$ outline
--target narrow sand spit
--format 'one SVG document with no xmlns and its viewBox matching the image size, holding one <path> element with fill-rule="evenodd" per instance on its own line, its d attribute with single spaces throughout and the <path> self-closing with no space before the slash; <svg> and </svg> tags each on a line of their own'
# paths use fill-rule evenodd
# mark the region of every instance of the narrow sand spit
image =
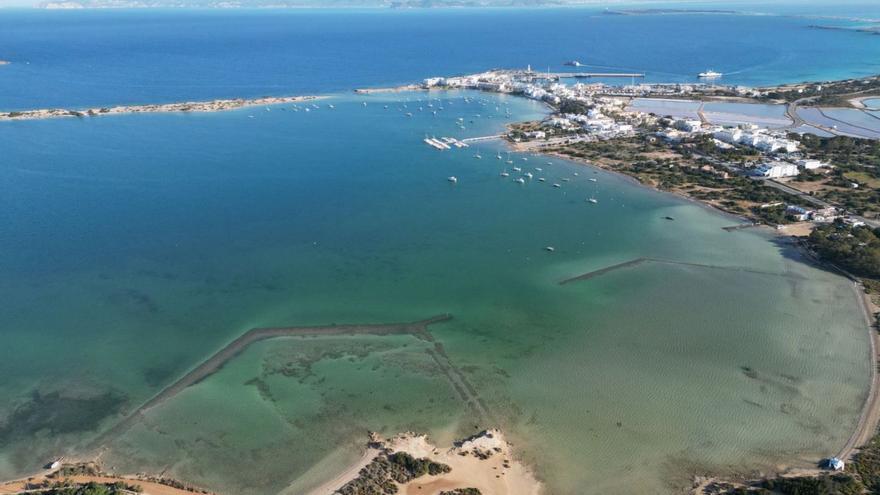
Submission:
<svg viewBox="0 0 880 495">
<path fill-rule="evenodd" d="M 40 109 L 4 112 L 0 112 L 0 121 L 17 120 L 33 120 L 68 117 L 93 117 L 97 116 L 139 113 L 180 113 L 203 112 L 217 112 L 255 106 L 268 106 L 273 105 L 311 101 L 321 98 L 316 96 L 286 96 L 282 97 L 268 97 L 249 99 L 224 99 L 196 102 L 183 102 L 163 104 L 135 105 L 91 108 L 82 110 L 64 109 Z"/>
</svg>

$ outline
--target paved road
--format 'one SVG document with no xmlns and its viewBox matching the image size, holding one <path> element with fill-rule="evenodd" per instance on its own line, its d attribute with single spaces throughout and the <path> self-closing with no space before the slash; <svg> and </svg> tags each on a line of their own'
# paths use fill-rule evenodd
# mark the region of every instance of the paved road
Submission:
<svg viewBox="0 0 880 495">
<path fill-rule="evenodd" d="M 822 208 L 835 207 L 842 210 L 839 206 L 832 204 L 791 187 L 782 183 L 770 179 L 758 177 L 753 177 L 754 180 L 762 181 L 766 185 L 777 189 L 792 195 L 797 196 L 805 201 Z M 855 218 L 874 228 L 880 227 L 880 221 L 867 218 L 855 215 L 849 215 Z"/>
<path fill-rule="evenodd" d="M 786 193 L 802 198 L 804 201 L 821 208 L 835 207 L 843 211 L 843 208 L 838 205 L 833 204 L 777 181 L 761 177 L 750 177 L 751 179 L 763 182 L 766 186 L 775 188 Z M 714 165 L 723 167 L 735 173 L 741 173 L 738 168 L 730 164 L 709 156 L 695 153 L 694 155 L 704 159 Z M 863 222 L 867 225 L 873 228 L 880 228 L 880 220 L 870 219 L 855 215 L 849 215 Z"/>
</svg>

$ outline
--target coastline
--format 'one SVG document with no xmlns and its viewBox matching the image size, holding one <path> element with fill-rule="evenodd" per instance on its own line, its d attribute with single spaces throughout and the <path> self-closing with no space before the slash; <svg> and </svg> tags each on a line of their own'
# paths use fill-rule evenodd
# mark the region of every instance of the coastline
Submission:
<svg viewBox="0 0 880 495">
<path fill-rule="evenodd" d="M 432 494 L 447 490 L 474 488 L 484 495 L 540 495 L 544 493 L 544 486 L 534 475 L 531 469 L 517 459 L 511 445 L 500 430 L 491 429 L 454 443 L 450 448 L 439 447 L 430 442 L 426 435 L 408 432 L 385 439 L 372 432 L 365 453 L 356 461 L 333 479 L 310 491 L 306 495 L 331 495 L 339 492 L 348 483 L 357 479 L 372 479 L 373 474 L 366 474 L 370 469 L 364 469 L 376 459 L 392 453 L 406 453 L 417 459 L 425 459 L 448 466 L 450 470 L 444 473 L 422 475 L 405 482 L 397 482 L 398 492 L 403 495 Z"/>
<path fill-rule="evenodd" d="M 249 100 L 238 99 L 230 100 L 219 100 L 197 103 L 176 103 L 164 105 L 149 105 L 129 107 L 114 107 L 105 112 L 100 112 L 96 108 L 94 116 L 110 114 L 173 112 L 210 112 L 231 110 L 250 106 L 267 105 L 314 100 L 321 97 L 300 96 Z M 839 456 L 848 458 L 866 441 L 870 439 L 880 417 L 880 401 L 876 390 L 879 382 L 876 366 L 872 366 L 872 384 L 861 413 L 858 426 Z M 612 173 L 640 186 L 660 192 L 674 195 L 724 216 L 730 217 L 742 222 L 752 222 L 752 220 L 724 210 L 715 205 L 690 196 L 683 192 L 661 189 L 651 184 L 640 181 L 635 177 L 614 169 L 591 161 L 553 152 L 534 151 L 543 155 L 555 157 Z M 362 463 L 355 469 L 355 464 L 328 483 L 335 482 L 351 474 L 355 474 L 375 456 L 370 457 L 369 449 L 357 463 Z M 875 365 L 877 362 L 878 334 L 871 329 L 870 318 L 867 319 L 871 337 L 871 355 Z M 363 94 L 418 90 L 418 87 L 403 86 L 386 90 L 366 90 Z M 864 294 L 858 294 L 863 311 L 869 311 L 870 301 L 865 302 Z M 215 108 L 209 106 L 217 103 L 234 102 L 235 106 Z M 186 105 L 207 105 L 206 109 L 179 108 Z M 34 119 L 63 117 L 77 115 L 50 115 L 43 117 L 30 117 Z M 3 119 L 0 112 L 0 120 L 21 120 L 28 119 L 15 117 Z M 508 141 L 508 145 L 517 151 L 517 145 Z M 35 110 L 34 112 L 53 112 L 57 110 Z M 151 109 L 154 107 L 168 107 L 165 109 Z M 286 101 L 267 101 L 282 99 Z"/>
<path fill-rule="evenodd" d="M 671 195 L 712 211 L 713 213 L 721 215 L 741 223 L 754 225 L 756 227 L 762 226 L 770 229 L 765 225 L 756 223 L 754 220 L 739 214 L 722 209 L 716 205 L 701 200 L 679 191 L 667 190 L 661 189 L 651 184 L 644 183 L 633 176 L 606 166 L 581 158 L 575 157 L 552 151 L 539 151 L 523 149 L 518 148 L 517 144 L 506 141 L 513 151 L 522 152 L 534 152 L 546 156 L 573 162 L 586 167 L 598 169 L 611 174 L 628 181 L 633 184 L 657 192 Z"/>
<path fill-rule="evenodd" d="M 661 193 L 669 194 L 709 210 L 716 214 L 767 229 L 773 236 L 789 240 L 800 256 L 799 262 L 819 268 L 832 271 L 851 281 L 854 294 L 860 308 L 868 334 L 871 377 L 868 389 L 853 432 L 835 456 L 845 462 L 850 462 L 863 446 L 867 445 L 876 434 L 880 423 L 880 356 L 880 333 L 875 326 L 872 316 L 880 311 L 880 307 L 873 302 L 864 285 L 857 277 L 834 265 L 824 262 L 805 249 L 798 241 L 800 236 L 773 229 L 752 219 L 723 209 L 719 206 L 689 195 L 682 191 L 662 189 L 652 184 L 642 182 L 636 177 L 602 164 L 583 158 L 572 156 L 557 152 L 531 148 L 505 139 L 506 145 L 514 152 L 529 152 L 572 162 L 582 166 L 602 170 L 624 179 L 635 185 Z M 688 492 L 694 495 L 710 494 L 714 483 L 730 483 L 732 478 L 716 476 L 696 477 L 693 488 Z M 825 471 L 818 468 L 811 469 L 790 467 L 777 472 L 775 476 L 784 477 L 807 476 L 817 476 Z M 641 258 L 622 263 L 620 267 L 642 263 L 648 259 Z M 561 282 L 563 284 L 576 281 L 585 277 L 581 275 Z M 733 477 L 743 482 L 751 480 L 747 475 Z M 610 268 L 617 269 L 618 264 Z M 595 274 L 589 273 L 587 278 Z"/>
<path fill-rule="evenodd" d="M 126 105 L 110 107 L 95 107 L 82 110 L 60 109 L 41 109 L 17 111 L 0 112 L 0 121 L 35 120 L 70 117 L 93 117 L 97 116 L 142 113 L 169 113 L 220 112 L 255 106 L 266 106 L 311 101 L 326 98 L 322 96 L 284 96 L 282 97 L 265 97 L 249 99 L 240 98 L 234 99 L 222 99 L 194 102 L 181 102 L 162 104 L 132 105 Z"/>
</svg>

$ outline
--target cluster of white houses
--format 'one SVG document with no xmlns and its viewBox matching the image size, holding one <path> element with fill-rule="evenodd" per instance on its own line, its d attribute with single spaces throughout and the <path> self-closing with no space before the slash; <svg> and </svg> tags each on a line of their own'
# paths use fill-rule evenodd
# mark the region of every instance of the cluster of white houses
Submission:
<svg viewBox="0 0 880 495">
<path fill-rule="evenodd" d="M 570 140 L 611 139 L 635 134 L 636 128 L 649 126 L 660 129 L 654 136 L 670 142 L 679 142 L 689 137 L 710 135 L 719 149 L 730 149 L 740 146 L 751 147 L 767 155 L 768 160 L 742 171 L 753 176 L 775 179 L 798 176 L 801 172 L 823 168 L 830 169 L 832 165 L 816 160 L 801 158 L 798 153 L 799 143 L 788 138 L 784 131 L 762 128 L 753 124 L 743 124 L 735 127 L 712 125 L 697 119 L 672 119 L 641 112 L 627 107 L 629 97 L 652 95 L 685 95 L 718 89 L 710 85 L 666 84 L 644 84 L 624 86 L 610 86 L 603 84 L 563 84 L 528 69 L 524 71 L 499 70 L 458 77 L 438 77 L 424 80 L 424 88 L 456 88 L 518 94 L 565 108 L 564 103 L 579 103 L 569 106 L 586 113 L 562 113 L 547 117 L 541 129 L 528 132 L 524 136 L 529 139 L 542 140 L 549 138 L 551 134 Z M 839 218 L 857 227 L 861 222 L 844 216 L 833 207 L 813 210 L 793 205 L 785 205 L 787 214 L 800 221 L 831 222 Z M 755 96 L 761 94 L 757 90 L 743 87 L 724 87 L 729 91 L 742 95 Z M 726 178 L 729 169 L 703 165 L 702 170 Z M 779 202 L 765 206 L 782 206 Z"/>
<path fill-rule="evenodd" d="M 791 140 L 786 137 L 784 133 L 777 132 L 773 132 L 767 129 L 761 128 L 753 124 L 747 124 L 736 127 L 716 129 L 713 133 L 714 137 L 721 142 L 733 145 L 738 144 L 748 146 L 765 152 L 772 153 L 780 152 L 785 153 L 793 153 L 798 151 L 799 145 L 796 141 Z"/>
</svg>

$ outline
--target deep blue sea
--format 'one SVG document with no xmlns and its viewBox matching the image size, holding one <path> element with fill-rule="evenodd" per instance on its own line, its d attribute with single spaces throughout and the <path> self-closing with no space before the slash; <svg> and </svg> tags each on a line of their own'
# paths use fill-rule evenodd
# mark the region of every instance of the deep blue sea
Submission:
<svg viewBox="0 0 880 495">
<path fill-rule="evenodd" d="M 309 10 L 60 11 L 0 10 L 0 59 L 13 62 L 0 70 L 0 109 L 124 104 L 243 96 L 304 94 L 346 91 L 356 87 L 408 83 L 435 75 L 459 74 L 501 67 L 526 67 L 561 70 L 564 61 L 576 59 L 587 65 L 584 70 L 645 72 L 649 81 L 694 81 L 696 74 L 709 68 L 727 74 L 724 82 L 751 85 L 860 76 L 880 72 L 880 37 L 863 33 L 809 29 L 820 20 L 790 16 L 797 12 L 855 17 L 880 16 L 877 4 L 856 3 L 834 8 L 784 2 L 778 5 L 738 4 L 733 8 L 749 12 L 777 12 L 773 15 L 713 15 L 701 14 L 618 16 L 604 14 L 602 8 L 516 9 L 365 10 L 361 11 Z M 701 4 L 683 4 L 684 8 L 701 8 Z"/>
<path fill-rule="evenodd" d="M 857 421 L 869 380 L 868 336 L 850 281 L 806 264 L 773 234 L 758 229 L 722 230 L 740 221 L 583 164 L 511 151 L 497 140 L 441 152 L 421 142 L 426 135 L 462 138 L 500 133 L 509 121 L 541 119 L 549 110 L 539 102 L 512 96 L 455 91 L 352 95 L 352 87 L 392 85 L 498 67 L 560 68 L 575 57 L 593 69 L 643 71 L 654 81 L 689 81 L 708 67 L 727 73 L 727 82 L 755 85 L 880 73 L 880 35 L 813 29 L 795 4 L 782 3 L 767 15 L 680 14 L 613 16 L 597 8 L 397 11 L 264 10 L 0 11 L 0 86 L 0 109 L 95 106 L 267 95 L 330 94 L 325 100 L 213 113 L 166 113 L 0 122 L 0 479 L 28 475 L 52 458 L 89 456 L 98 437 L 106 468 L 116 471 L 162 473 L 231 495 L 303 495 L 359 457 L 367 432 L 421 431 L 444 445 L 484 427 L 501 426 L 553 495 L 679 493 L 696 474 L 753 472 L 783 465 L 810 466 L 845 443 Z M 494 417 L 475 415 L 430 353 L 435 344 L 410 336 L 283 338 L 252 345 L 215 374 L 147 411 L 126 430 L 100 437 L 122 418 L 229 342 L 254 327 L 419 320 L 442 312 L 455 317 L 429 330 Z M 564 279 L 641 257 L 661 259 L 568 285 Z M 810 15 L 880 16 L 873 4 L 821 9 L 811 4 Z M 767 13 L 769 6 L 738 4 L 744 10 Z M 526 171 L 535 175 L 526 184 L 513 182 Z"/>
</svg>

